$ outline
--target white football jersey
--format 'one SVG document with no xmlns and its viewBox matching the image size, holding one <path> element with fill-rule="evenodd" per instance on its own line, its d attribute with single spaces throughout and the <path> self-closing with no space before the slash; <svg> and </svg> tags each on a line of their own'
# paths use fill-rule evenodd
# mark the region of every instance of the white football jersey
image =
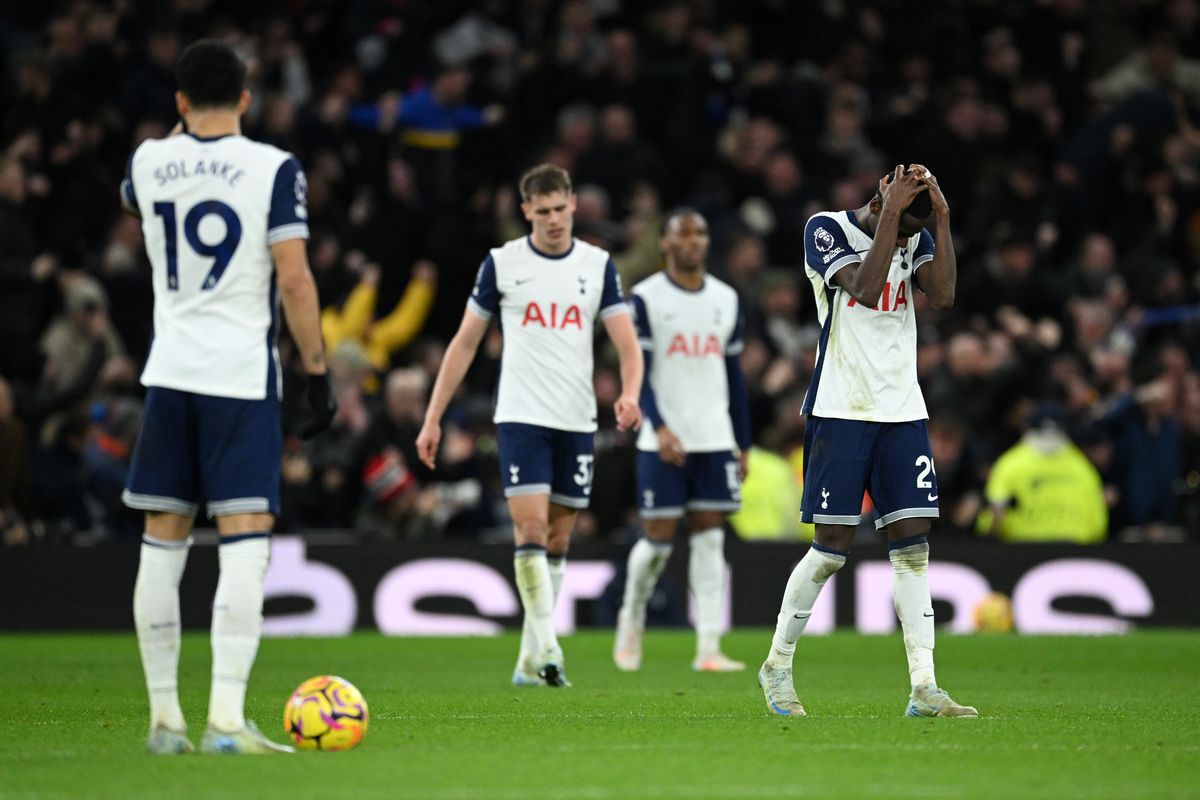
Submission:
<svg viewBox="0 0 1200 800">
<path fill-rule="evenodd" d="M 480 268 L 467 308 L 487 321 L 498 313 L 504 339 L 494 421 L 524 423 L 566 431 L 593 432 L 597 427 L 596 403 L 593 382 L 593 349 L 595 321 L 630 312 L 622 297 L 617 271 L 607 251 L 576 239 L 564 255 L 551 255 L 537 250 L 527 235 L 492 249 Z"/>
<path fill-rule="evenodd" d="M 245 399 L 279 398 L 282 388 L 276 345 L 278 300 L 270 245 L 289 239 L 308 237 L 305 176 L 295 158 L 283 150 L 236 135 L 208 138 L 184 134 L 144 141 L 131 156 L 121 191 L 124 204 L 140 213 L 146 249 L 153 269 L 154 336 L 141 383 L 206 395 Z"/>
<path fill-rule="evenodd" d="M 738 296 L 732 287 L 710 275 L 706 276 L 701 289 L 693 291 L 679 286 L 663 271 L 650 276 L 636 285 L 631 292 L 640 344 L 651 357 L 647 377 L 664 424 L 674 432 L 687 452 L 721 452 L 736 449 L 736 444 L 730 413 L 730 396 L 725 357 L 742 353 L 743 345 Z M 642 424 L 637 443 L 638 450 L 658 452 L 658 440 L 652 425 Z"/>
<path fill-rule="evenodd" d="M 821 417 L 883 422 L 901 422 L 925 419 L 928 415 L 917 378 L 916 357 L 916 327 L 913 303 L 913 276 L 919 268 L 934 258 L 934 239 L 926 229 L 909 239 L 906 247 L 895 250 L 883 293 L 876 308 L 864 308 L 831 280 L 842 267 L 863 261 L 874 240 L 859 224 L 852 211 L 818 213 L 808 220 L 805 230 L 805 272 L 813 287 L 821 330 L 814 372 L 802 412 Z"/>
</svg>

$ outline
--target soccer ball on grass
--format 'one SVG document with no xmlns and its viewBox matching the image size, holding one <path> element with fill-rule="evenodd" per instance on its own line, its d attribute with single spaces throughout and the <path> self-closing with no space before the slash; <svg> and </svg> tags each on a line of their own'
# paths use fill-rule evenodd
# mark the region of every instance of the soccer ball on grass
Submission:
<svg viewBox="0 0 1200 800">
<path fill-rule="evenodd" d="M 368 728 L 368 706 L 358 688 L 345 679 L 330 674 L 306 679 L 289 697 L 284 709 L 283 726 L 297 748 L 304 750 L 335 751 L 352 749 L 362 740 Z"/>
</svg>

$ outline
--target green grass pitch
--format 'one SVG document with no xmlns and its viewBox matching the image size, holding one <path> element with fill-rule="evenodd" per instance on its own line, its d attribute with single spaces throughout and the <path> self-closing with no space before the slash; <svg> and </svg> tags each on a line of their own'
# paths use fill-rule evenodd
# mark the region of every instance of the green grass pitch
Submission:
<svg viewBox="0 0 1200 800">
<path fill-rule="evenodd" d="M 421 798 L 426 800 L 696 798 L 1200 798 L 1200 632 L 1144 632 L 1117 638 L 939 637 L 939 679 L 957 699 L 979 706 L 980 720 L 903 718 L 907 690 L 900 638 L 840 634 L 803 639 L 797 653 L 797 685 L 811 716 L 792 720 L 768 715 L 753 673 L 769 644 L 769 631 L 737 631 L 725 638 L 727 652 L 752 666 L 742 674 L 695 674 L 688 668 L 693 639 L 689 631 L 650 633 L 641 673 L 619 674 L 610 662 L 611 634 L 586 632 L 564 639 L 573 690 L 515 689 L 508 684 L 517 644 L 514 634 L 494 639 L 391 639 L 370 633 L 337 640 L 265 640 L 250 685 L 248 714 L 280 741 L 282 703 L 302 678 L 331 671 L 355 681 L 370 702 L 371 727 L 363 744 L 353 752 L 254 757 L 152 757 L 144 754 L 146 699 L 133 635 L 0 635 L 5 692 L 0 714 L 0 798 Z M 195 741 L 203 730 L 210 654 L 205 634 L 186 635 L 181 670 L 182 699 Z"/>
</svg>

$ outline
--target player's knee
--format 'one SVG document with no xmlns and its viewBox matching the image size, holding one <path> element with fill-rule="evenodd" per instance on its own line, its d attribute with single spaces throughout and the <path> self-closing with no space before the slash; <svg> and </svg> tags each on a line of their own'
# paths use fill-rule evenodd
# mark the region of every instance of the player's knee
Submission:
<svg viewBox="0 0 1200 800">
<path fill-rule="evenodd" d="M 931 532 L 931 524 L 928 518 L 909 518 L 895 521 L 886 527 L 886 532 L 889 543 L 914 537 L 928 536 Z"/>
<path fill-rule="evenodd" d="M 711 511 L 693 511 L 689 516 L 689 525 L 690 529 L 693 533 L 712 529 L 713 528 L 722 528 L 724 524 L 725 515 L 719 512 Z"/>
<path fill-rule="evenodd" d="M 814 542 L 826 548 L 845 553 L 849 551 L 852 544 L 855 527 L 847 525 L 835 525 L 817 524 L 815 531 Z"/>
<path fill-rule="evenodd" d="M 643 520 L 643 526 L 645 533 L 647 539 L 657 542 L 668 542 L 672 541 L 679 523 L 679 519 L 673 518 L 671 519 L 659 519 Z"/>
<path fill-rule="evenodd" d="M 540 517 L 514 518 L 514 530 L 518 542 L 538 544 L 545 546 L 549 539 L 550 527 L 547 520 Z"/>
</svg>

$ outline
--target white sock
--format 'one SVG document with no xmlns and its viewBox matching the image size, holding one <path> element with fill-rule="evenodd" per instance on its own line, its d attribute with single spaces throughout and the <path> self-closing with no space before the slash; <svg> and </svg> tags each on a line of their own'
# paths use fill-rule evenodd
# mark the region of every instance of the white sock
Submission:
<svg viewBox="0 0 1200 800">
<path fill-rule="evenodd" d="M 934 619 L 928 580 L 929 547 L 925 535 L 899 540 L 889 547 L 889 556 L 893 566 L 893 591 L 894 605 L 902 627 L 912 686 L 936 683 L 933 658 L 934 640 Z"/>
<path fill-rule="evenodd" d="M 828 579 L 846 563 L 847 554 L 814 544 L 792 571 L 786 586 L 768 661 L 774 669 L 791 669 L 796 643 L 806 626 L 817 598 Z"/>
<path fill-rule="evenodd" d="M 638 626 L 644 626 L 648 602 L 673 550 L 672 541 L 660 542 L 642 536 L 635 544 L 628 555 L 626 580 L 620 613 L 628 620 Z"/>
<path fill-rule="evenodd" d="M 548 563 L 545 549 L 537 546 L 524 546 L 516 550 L 514 557 L 515 577 L 525 614 L 525 621 L 530 627 L 533 639 L 532 651 L 538 666 L 551 662 L 561 663 L 562 656 L 553 623 L 554 593 L 553 579 Z"/>
<path fill-rule="evenodd" d="M 214 599 L 211 635 L 213 660 L 212 669 L 212 682 L 208 722 L 222 731 L 235 731 L 244 727 L 244 702 L 249 675 L 258 649 L 262 626 L 263 584 L 269 560 L 270 542 L 268 533 L 254 533 L 223 538 L 219 547 L 220 575 Z"/>
<path fill-rule="evenodd" d="M 536 672 L 538 667 L 537 660 L 537 648 L 531 622 L 527 614 L 523 620 L 521 644 L 518 660 L 518 668 L 526 672 Z M 547 562 L 553 589 L 553 606 L 556 606 L 565 574 L 566 555 L 559 556 L 547 554 Z"/>
<path fill-rule="evenodd" d="M 178 589 L 192 540 L 173 542 L 156 539 L 146 534 L 143 539 L 134 593 L 133 610 L 137 635 L 150 703 L 150 728 L 162 726 L 179 731 L 187 729 L 178 698 L 177 679 L 180 646 L 180 614 Z"/>
<path fill-rule="evenodd" d="M 697 656 L 714 656 L 719 650 L 720 632 L 720 615 L 724 591 L 725 575 L 724 544 L 724 531 L 720 526 L 693 533 L 690 538 L 689 571 L 689 586 L 695 602 L 696 612 Z"/>
</svg>

